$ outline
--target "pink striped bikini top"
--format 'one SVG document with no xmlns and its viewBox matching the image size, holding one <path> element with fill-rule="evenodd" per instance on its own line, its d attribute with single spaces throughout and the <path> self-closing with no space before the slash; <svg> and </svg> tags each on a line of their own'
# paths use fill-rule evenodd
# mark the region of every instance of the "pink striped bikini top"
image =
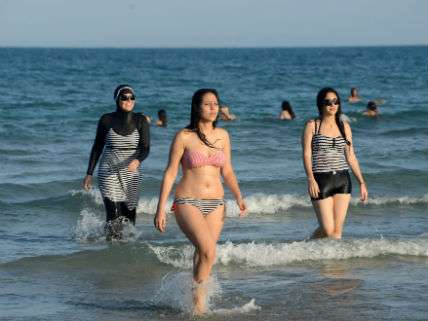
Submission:
<svg viewBox="0 0 428 321">
<path fill-rule="evenodd" d="M 201 152 L 197 150 L 193 151 L 186 149 L 185 150 L 182 157 L 182 163 L 183 167 L 190 168 L 200 167 L 205 166 L 211 166 L 222 167 L 225 162 L 225 155 L 223 151 L 219 151 L 211 155 L 206 156 Z"/>
</svg>

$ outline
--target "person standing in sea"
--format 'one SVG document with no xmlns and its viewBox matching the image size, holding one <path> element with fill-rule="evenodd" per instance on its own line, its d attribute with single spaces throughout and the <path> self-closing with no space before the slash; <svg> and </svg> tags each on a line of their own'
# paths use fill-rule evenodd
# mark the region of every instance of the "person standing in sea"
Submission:
<svg viewBox="0 0 428 321">
<path fill-rule="evenodd" d="M 106 212 L 106 221 L 105 230 L 107 239 L 120 239 L 122 235 L 123 222 L 128 221 L 135 225 L 136 215 L 141 179 L 141 174 L 139 170 L 141 164 L 148 155 L 150 150 L 150 135 L 148 121 L 143 114 L 133 112 L 135 106 L 136 98 L 133 88 L 127 84 L 117 86 L 113 95 L 116 105 L 116 112 L 105 114 L 99 119 L 95 140 L 91 152 L 86 176 L 83 181 L 83 187 L 87 190 L 91 189 L 93 173 L 99 159 L 101 157 L 98 174 L 98 181 Z"/>
<path fill-rule="evenodd" d="M 308 178 L 308 190 L 320 226 L 313 233 L 314 238 L 328 237 L 338 239 L 342 238 L 343 226 L 351 197 L 351 180 L 348 170 L 350 166 L 360 186 L 360 199 L 364 202 L 368 197 L 368 191 L 354 151 L 350 123 L 341 121 L 341 102 L 337 91 L 332 88 L 322 88 L 317 95 L 317 103 L 319 118 L 307 122 L 304 130 L 302 142 L 304 167 Z"/>
<path fill-rule="evenodd" d="M 176 188 L 173 206 L 176 221 L 183 232 L 195 247 L 193 262 L 193 297 L 194 305 L 193 314 L 198 315 L 204 314 L 207 310 L 206 301 L 207 282 L 216 259 L 216 245 L 223 227 L 225 212 L 224 190 L 221 179 L 222 176 L 225 183 L 230 189 L 240 210 L 240 216 L 245 215 L 247 208 L 242 196 L 231 162 L 231 144 L 227 131 L 216 126 L 219 110 L 219 99 L 217 91 L 213 89 L 199 89 L 194 94 L 192 99 L 190 124 L 176 134 L 171 146 L 168 165 L 164 173 L 154 224 L 159 231 L 164 232 L 166 228 L 166 218 L 165 208 L 168 197 L 174 183 L 181 163 L 183 175 Z"/>
</svg>

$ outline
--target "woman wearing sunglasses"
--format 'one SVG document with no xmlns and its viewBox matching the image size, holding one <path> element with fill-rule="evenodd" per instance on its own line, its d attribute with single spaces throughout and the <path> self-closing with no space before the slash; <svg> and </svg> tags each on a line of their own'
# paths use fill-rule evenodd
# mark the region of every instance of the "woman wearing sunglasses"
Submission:
<svg viewBox="0 0 428 321">
<path fill-rule="evenodd" d="M 319 118 L 308 121 L 304 130 L 302 143 L 303 147 L 303 161 L 308 180 L 308 190 L 320 226 L 313 233 L 314 238 L 328 237 L 338 239 L 342 238 L 342 230 L 351 196 L 351 181 L 348 169 L 350 167 L 360 186 L 360 201 L 367 201 L 368 193 L 353 147 L 351 129 L 349 123 L 341 121 L 341 106 L 339 94 L 332 88 L 322 88 L 317 95 L 317 103 Z"/>
<path fill-rule="evenodd" d="M 241 212 L 241 216 L 245 214 L 246 209 L 231 162 L 231 147 L 228 133 L 225 129 L 215 128 L 219 112 L 219 99 L 216 89 L 200 89 L 194 93 L 192 100 L 190 125 L 177 133 L 171 147 L 168 165 L 164 173 L 157 210 L 154 223 L 156 228 L 162 232 L 166 230 L 166 216 L 165 209 L 167 200 L 177 175 L 180 163 L 182 167 L 182 177 L 176 188 L 173 207 L 176 221 L 183 232 L 195 247 L 193 262 L 193 275 L 194 285 L 193 294 L 195 315 L 203 314 L 206 310 L 206 283 L 216 258 L 216 244 L 222 231 L 225 207 L 224 192 L 221 180 L 221 175 L 235 197 Z"/>
<path fill-rule="evenodd" d="M 90 156 L 87 172 L 83 182 L 83 187 L 87 190 L 91 189 L 93 172 L 101 155 L 98 176 L 98 180 L 106 211 L 106 224 L 105 229 L 107 239 L 115 238 L 119 240 L 122 236 L 122 222 L 127 221 L 135 224 L 137 206 L 139 195 L 140 176 L 139 169 L 141 162 L 149 155 L 150 142 L 149 126 L 145 116 L 139 113 L 134 113 L 135 99 L 134 90 L 128 85 L 119 85 L 114 92 L 114 99 L 116 103 L 116 112 L 105 114 L 99 120 L 95 139 Z"/>
</svg>

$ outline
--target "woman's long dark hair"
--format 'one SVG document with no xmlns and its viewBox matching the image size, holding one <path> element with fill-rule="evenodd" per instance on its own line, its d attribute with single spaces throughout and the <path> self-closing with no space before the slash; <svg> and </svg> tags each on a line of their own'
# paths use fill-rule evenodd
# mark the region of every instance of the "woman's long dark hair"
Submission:
<svg viewBox="0 0 428 321">
<path fill-rule="evenodd" d="M 333 93 L 336 95 L 338 103 L 338 109 L 335 115 L 335 121 L 338 127 L 342 137 L 345 139 L 346 143 L 348 146 L 352 143 L 348 140 L 346 136 L 343 122 L 341 119 L 342 112 L 341 107 L 341 102 L 340 97 L 337 91 L 334 89 L 330 87 L 325 87 L 320 90 L 317 95 L 317 104 L 319 115 L 320 121 L 321 123 L 323 115 L 322 111 L 324 106 L 324 101 L 327 94 L 328 93 Z"/>
<path fill-rule="evenodd" d="M 158 117 L 159 119 L 162 123 L 162 127 L 167 127 L 167 115 L 166 110 L 162 109 L 158 110 Z"/>
<path fill-rule="evenodd" d="M 213 144 L 208 141 L 206 137 L 201 131 L 199 127 L 199 123 L 201 119 L 201 110 L 203 98 L 205 94 L 210 93 L 216 96 L 218 102 L 220 101 L 218 93 L 215 89 L 203 88 L 198 90 L 193 94 L 191 107 L 191 111 L 190 124 L 186 128 L 196 133 L 200 140 L 207 146 L 211 148 L 217 148 Z M 216 128 L 217 118 L 212 124 L 214 129 Z"/>
<path fill-rule="evenodd" d="M 295 118 L 295 114 L 289 102 L 285 100 L 282 103 L 281 107 L 283 111 L 287 111 L 290 115 L 293 120 Z"/>
</svg>

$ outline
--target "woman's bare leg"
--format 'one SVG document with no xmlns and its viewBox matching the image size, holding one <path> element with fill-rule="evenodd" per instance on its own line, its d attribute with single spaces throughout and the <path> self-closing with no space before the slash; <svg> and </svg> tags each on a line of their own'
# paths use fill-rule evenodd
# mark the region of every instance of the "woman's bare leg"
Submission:
<svg viewBox="0 0 428 321">
<path fill-rule="evenodd" d="M 329 197 L 321 200 L 312 201 L 313 207 L 315 211 L 319 223 L 319 227 L 313 232 L 312 237 L 315 238 L 332 237 L 334 233 L 334 226 L 335 228 L 334 219 L 334 206 L 333 197 Z"/>
<path fill-rule="evenodd" d="M 334 204 L 334 233 L 332 237 L 336 238 L 337 239 L 341 239 L 343 230 L 343 226 L 345 221 L 348 208 L 351 197 L 351 194 L 336 194 L 333 196 Z"/>
<path fill-rule="evenodd" d="M 183 232 L 193 244 L 195 247 L 195 251 L 193 260 L 194 264 L 193 271 L 193 277 L 195 282 L 194 295 L 194 314 L 201 314 L 206 313 L 206 287 L 204 283 L 209 277 L 213 265 L 215 261 L 216 244 L 222 230 L 224 218 L 224 206 L 220 206 L 208 215 L 205 218 L 200 211 L 195 206 L 188 204 L 179 204 L 176 209 L 175 216 L 178 224 Z"/>
</svg>

